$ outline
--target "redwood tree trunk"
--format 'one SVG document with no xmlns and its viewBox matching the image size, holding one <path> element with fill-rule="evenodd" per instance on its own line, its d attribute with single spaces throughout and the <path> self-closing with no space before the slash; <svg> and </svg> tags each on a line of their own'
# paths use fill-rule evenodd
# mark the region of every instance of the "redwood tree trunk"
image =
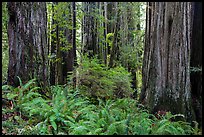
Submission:
<svg viewBox="0 0 204 137">
<path fill-rule="evenodd" d="M 149 2 L 147 6 L 146 38 L 145 45 L 143 65 L 143 85 L 141 94 L 140 99 L 149 109 L 153 113 L 162 110 L 170 111 L 173 113 L 180 113 L 185 115 L 188 120 L 194 120 L 194 114 L 192 110 L 191 102 L 190 83 L 190 48 L 191 42 L 192 12 L 192 4 L 189 2 Z"/>
<path fill-rule="evenodd" d="M 33 78 L 36 78 L 41 86 L 45 86 L 48 84 L 47 71 L 47 33 L 46 35 L 47 29 L 47 22 L 46 7 L 46 3 L 36 2 L 8 2 L 8 8 L 9 16 L 8 29 L 9 51 L 9 55 L 8 78 L 8 84 L 14 86 L 18 86 L 19 84 L 17 77 L 18 75 L 24 83 Z"/>
</svg>

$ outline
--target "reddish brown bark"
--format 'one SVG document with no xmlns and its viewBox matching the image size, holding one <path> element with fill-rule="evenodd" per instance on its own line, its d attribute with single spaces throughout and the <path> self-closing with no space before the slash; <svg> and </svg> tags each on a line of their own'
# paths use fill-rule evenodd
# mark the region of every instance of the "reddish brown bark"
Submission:
<svg viewBox="0 0 204 137">
<path fill-rule="evenodd" d="M 9 16 L 8 29 L 9 51 L 9 55 L 8 78 L 8 84 L 14 86 L 18 86 L 19 84 L 17 77 L 18 75 L 24 83 L 33 78 L 36 78 L 41 85 L 44 86 L 48 84 L 47 73 L 47 36 L 46 32 L 47 26 L 46 3 L 32 2 L 8 2 L 8 8 Z"/>
<path fill-rule="evenodd" d="M 192 22 L 192 3 L 188 2 L 150 2 L 147 6 L 147 13 L 146 36 L 143 65 L 143 85 L 140 99 L 149 109 L 152 113 L 161 110 L 165 110 L 170 111 L 173 113 L 181 113 L 185 115 L 188 120 L 194 120 L 194 114 L 192 111 L 191 101 L 190 84 L 190 53 Z"/>
</svg>

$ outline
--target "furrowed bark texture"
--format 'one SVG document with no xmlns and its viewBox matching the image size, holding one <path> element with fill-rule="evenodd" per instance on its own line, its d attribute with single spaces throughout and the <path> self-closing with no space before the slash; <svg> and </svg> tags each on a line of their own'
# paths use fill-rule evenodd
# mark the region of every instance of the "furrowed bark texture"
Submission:
<svg viewBox="0 0 204 137">
<path fill-rule="evenodd" d="M 46 3 L 34 2 L 8 2 L 9 19 L 8 28 L 9 50 L 9 56 L 8 79 L 8 85 L 18 86 L 19 84 L 17 77 L 18 75 L 24 83 L 33 78 L 35 78 L 38 80 L 39 84 L 46 85 L 48 84 L 47 73 L 47 36 L 46 32 L 47 26 Z"/>
<path fill-rule="evenodd" d="M 140 100 L 142 103 L 146 104 L 149 109 L 152 113 L 162 110 L 170 111 L 173 113 L 180 113 L 186 116 L 187 120 L 191 120 L 194 118 L 194 114 L 192 111 L 191 103 L 190 82 L 190 49 L 191 41 L 192 11 L 192 4 L 188 2 L 149 2 L 147 6 L 146 38 L 145 45 L 143 65 L 143 85 Z"/>
</svg>

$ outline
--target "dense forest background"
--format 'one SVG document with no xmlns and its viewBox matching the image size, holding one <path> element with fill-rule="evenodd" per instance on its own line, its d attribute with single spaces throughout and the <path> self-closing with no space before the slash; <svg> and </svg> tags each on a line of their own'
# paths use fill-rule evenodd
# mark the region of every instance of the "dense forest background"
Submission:
<svg viewBox="0 0 204 137">
<path fill-rule="evenodd" d="M 35 134 L 39 135 L 48 134 L 79 134 L 116 135 L 120 134 L 131 135 L 160 134 L 164 135 L 171 134 L 202 134 L 202 35 L 202 2 L 197 2 L 2 2 L 2 134 L 28 134 Z"/>
</svg>

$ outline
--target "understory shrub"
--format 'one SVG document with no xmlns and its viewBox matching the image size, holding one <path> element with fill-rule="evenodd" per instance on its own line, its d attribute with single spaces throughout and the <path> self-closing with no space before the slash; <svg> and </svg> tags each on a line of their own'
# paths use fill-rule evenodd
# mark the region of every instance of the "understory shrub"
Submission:
<svg viewBox="0 0 204 137">
<path fill-rule="evenodd" d="M 94 58 L 92 59 L 88 59 L 87 57 L 83 57 L 85 58 L 82 63 L 80 67 L 78 69 L 79 73 L 78 78 L 79 81 L 78 85 L 80 90 L 82 94 L 87 96 L 90 97 L 94 97 L 103 99 L 116 98 L 120 98 L 129 97 L 132 95 L 133 91 L 131 88 L 131 80 L 130 73 L 127 71 L 121 66 L 113 68 L 109 68 L 104 65 L 105 64 L 100 64 L 98 59 Z"/>
</svg>

